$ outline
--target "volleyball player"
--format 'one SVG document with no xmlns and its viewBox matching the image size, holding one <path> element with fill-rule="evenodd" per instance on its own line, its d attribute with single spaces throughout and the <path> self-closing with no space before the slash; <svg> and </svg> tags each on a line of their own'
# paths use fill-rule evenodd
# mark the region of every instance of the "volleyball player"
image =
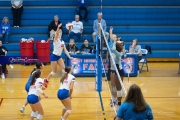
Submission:
<svg viewBox="0 0 180 120">
<path fill-rule="evenodd" d="M 32 77 L 34 72 L 39 69 L 40 70 L 41 70 L 45 67 L 44 66 L 42 62 L 38 62 L 37 61 L 36 66 L 31 73 L 29 78 L 25 86 L 25 89 L 27 93 L 29 92 L 30 84 L 31 80 L 32 82 Z M 24 113 L 25 108 L 28 104 L 27 100 L 26 98 L 24 105 L 20 108 L 20 112 L 23 113 Z"/>
<path fill-rule="evenodd" d="M 61 56 L 63 49 L 66 55 L 67 55 L 69 59 L 72 59 L 72 57 L 70 57 L 69 53 L 66 48 L 65 46 L 65 42 L 61 39 L 61 35 L 63 35 L 59 33 L 62 32 L 61 29 L 62 23 L 59 25 L 58 26 L 57 31 L 55 33 L 55 37 L 53 41 L 53 44 L 54 48 L 53 52 L 50 57 L 52 72 L 48 75 L 47 80 L 48 81 L 51 77 L 55 75 L 57 71 L 57 66 L 58 64 L 61 68 L 63 73 L 64 73 L 64 69 L 65 67 L 63 59 L 62 60 Z"/>
<path fill-rule="evenodd" d="M 122 49 L 123 51 L 123 46 L 122 46 L 120 41 L 117 41 L 117 38 L 115 34 L 112 34 L 113 29 L 111 26 L 110 31 L 110 36 L 112 40 L 110 46 L 110 47 L 112 54 L 112 58 L 110 59 L 111 65 L 111 74 L 110 76 L 111 80 L 112 92 L 111 90 L 112 94 L 112 101 L 110 105 L 113 106 L 113 103 L 117 107 L 121 105 L 122 93 L 121 86 L 117 76 L 115 66 L 113 64 L 112 59 L 113 59 L 115 63 L 122 80 L 123 80 L 124 74 L 124 70 L 122 68 L 121 62 L 121 58 L 123 54 Z"/>
<path fill-rule="evenodd" d="M 73 88 L 75 80 L 75 77 L 71 74 L 72 72 L 72 68 L 70 67 L 66 67 L 65 70 L 66 73 L 64 75 L 61 79 L 60 82 L 60 87 L 58 91 L 57 95 L 59 99 L 62 103 L 64 106 L 62 110 L 62 115 L 61 120 L 66 120 L 71 112 L 72 111 L 71 104 L 71 100 L 70 100 L 72 97 Z"/>
<path fill-rule="evenodd" d="M 34 120 L 35 116 L 37 120 L 41 120 L 43 118 L 44 112 L 41 104 L 39 100 L 40 93 L 41 94 L 46 98 L 48 98 L 47 94 L 46 96 L 45 93 L 42 91 L 46 89 L 45 84 L 44 86 L 44 81 L 41 77 L 40 79 L 41 73 L 42 72 L 38 69 L 35 71 L 34 72 L 32 76 L 32 81 L 30 83 L 30 87 L 28 95 L 27 100 L 31 107 L 32 111 L 31 116 L 31 120 Z M 36 110 L 39 114 L 37 116 L 36 114 Z"/>
</svg>

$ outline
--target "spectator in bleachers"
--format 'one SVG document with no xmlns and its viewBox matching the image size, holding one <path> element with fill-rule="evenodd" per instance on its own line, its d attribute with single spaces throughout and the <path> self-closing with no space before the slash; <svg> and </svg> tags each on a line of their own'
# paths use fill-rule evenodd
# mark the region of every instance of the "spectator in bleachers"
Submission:
<svg viewBox="0 0 180 120">
<path fill-rule="evenodd" d="M 66 47 L 66 48 L 70 55 L 71 54 L 77 54 L 81 52 L 79 51 L 77 46 L 76 45 L 74 41 L 74 39 L 70 39 L 69 43 Z"/>
<path fill-rule="evenodd" d="M 10 33 L 10 29 L 11 29 L 8 17 L 4 17 L 0 27 L 0 40 L 4 41 L 2 42 L 4 43 L 8 43 Z"/>
<path fill-rule="evenodd" d="M 59 19 L 58 15 L 55 15 L 54 18 L 53 22 L 52 20 L 48 27 L 48 32 L 49 40 L 53 40 L 55 33 L 55 32 L 57 29 L 58 25 L 59 25 L 63 22 L 59 21 Z M 61 38 L 63 33 L 61 32 L 60 32 L 61 36 L 60 34 Z M 60 28 L 62 32 L 62 25 Z"/>
<path fill-rule="evenodd" d="M 87 22 L 88 22 L 88 18 L 87 18 L 89 11 L 88 5 L 87 2 L 89 1 L 85 0 L 76 0 L 78 1 L 77 4 L 77 10 L 76 10 L 78 15 L 80 16 L 80 20 L 82 21 L 83 19 Z M 81 14 L 81 10 L 84 10 L 85 12 L 84 19 Z"/>
<path fill-rule="evenodd" d="M 72 30 L 69 31 L 69 35 L 68 40 L 73 39 L 77 42 L 78 41 L 79 41 L 82 35 L 83 31 L 83 24 L 80 20 L 79 22 L 79 15 L 75 15 L 75 21 L 72 21 L 73 26 Z M 76 35 L 77 39 L 74 38 Z"/>
<path fill-rule="evenodd" d="M 107 26 L 106 27 L 106 22 L 103 18 L 102 20 L 102 13 L 100 12 L 97 14 L 98 18 L 99 19 L 94 20 L 93 29 L 94 31 L 92 35 L 94 42 L 96 42 L 96 36 L 98 33 L 98 23 L 101 23 L 103 31 L 104 31 L 106 39 L 108 40 L 109 36 L 109 34 L 110 33 L 106 32 Z"/>
<path fill-rule="evenodd" d="M 139 62 L 142 58 L 141 50 L 141 46 L 138 44 L 138 40 L 136 39 L 135 38 L 132 42 L 132 45 L 130 45 L 129 52 L 133 54 L 136 54 L 138 57 L 138 63 L 137 62 L 138 68 L 138 72 L 139 70 L 139 65 L 138 65 Z"/>
<path fill-rule="evenodd" d="M 15 29 L 17 27 L 18 29 L 21 24 L 21 17 L 23 10 L 23 0 L 11 0 L 12 7 L 13 19 L 13 25 Z"/>
<path fill-rule="evenodd" d="M 88 39 L 84 39 L 84 44 L 82 45 L 80 50 L 82 54 L 91 54 L 92 52 L 92 48 L 88 43 Z"/>
</svg>

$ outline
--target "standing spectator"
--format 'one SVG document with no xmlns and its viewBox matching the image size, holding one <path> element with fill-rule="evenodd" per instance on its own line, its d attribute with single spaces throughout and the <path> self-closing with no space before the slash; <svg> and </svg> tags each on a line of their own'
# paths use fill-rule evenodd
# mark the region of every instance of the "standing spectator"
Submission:
<svg viewBox="0 0 180 120">
<path fill-rule="evenodd" d="M 108 40 L 109 36 L 109 34 L 110 33 L 106 32 L 107 26 L 106 27 L 106 22 L 103 18 L 102 20 L 102 13 L 99 12 L 97 15 L 98 17 L 98 19 L 94 20 L 93 29 L 94 31 L 92 35 L 94 42 L 96 42 L 96 36 L 98 33 L 98 23 L 101 23 L 103 31 L 104 31 L 106 39 Z"/>
<path fill-rule="evenodd" d="M 12 7 L 13 19 L 13 25 L 15 29 L 17 27 L 18 29 L 21 23 L 21 17 L 23 10 L 23 0 L 11 0 Z"/>
<path fill-rule="evenodd" d="M 134 39 L 131 46 L 130 45 L 129 51 L 130 53 L 135 54 L 138 56 L 138 62 L 137 60 L 138 63 L 137 62 L 138 68 L 138 74 L 139 72 L 139 65 L 138 65 L 139 62 L 142 58 L 141 50 L 141 46 L 139 45 L 138 44 L 138 40 L 136 39 Z"/>
<path fill-rule="evenodd" d="M 66 47 L 66 48 L 70 55 L 71 54 L 77 54 L 81 52 L 79 51 L 77 46 L 75 44 L 74 39 L 70 39 L 69 43 Z"/>
<path fill-rule="evenodd" d="M 6 65 L 5 61 L 6 63 L 5 59 L 6 61 L 5 56 L 6 55 L 8 51 L 5 46 L 2 46 L 2 41 L 0 41 L 0 53 L 1 59 L 0 57 L 1 61 L 0 60 L 1 64 L 1 70 L 2 68 L 1 73 L 2 73 L 1 76 L 3 80 L 5 77 L 6 69 Z"/>
<path fill-rule="evenodd" d="M 88 43 L 88 39 L 84 39 L 84 43 L 81 47 L 80 52 L 81 50 L 82 54 L 91 54 L 92 52 L 92 48 Z"/>
<path fill-rule="evenodd" d="M 83 30 L 83 24 L 80 20 L 79 22 L 79 15 L 75 15 L 75 21 L 72 22 L 73 26 L 72 30 L 70 31 L 69 32 L 69 36 L 68 40 L 73 39 L 76 41 L 79 41 L 81 36 L 82 36 Z M 77 38 L 77 40 L 75 39 L 74 38 L 75 35 Z"/>
<path fill-rule="evenodd" d="M 76 0 L 78 1 L 77 4 L 77 10 L 76 10 L 78 15 L 80 16 L 80 20 L 82 21 L 83 19 L 87 22 L 88 22 L 88 18 L 87 18 L 89 11 L 88 5 L 87 4 L 87 0 Z M 85 12 L 84 19 L 81 14 L 81 10 L 84 10 Z"/>
<path fill-rule="evenodd" d="M 134 84 L 130 86 L 129 91 L 125 100 L 125 101 L 120 107 L 118 111 L 117 116 L 115 120 L 153 120 L 153 116 L 151 108 L 146 102 L 144 99 L 143 95 L 141 91 L 140 87 L 135 84 Z"/>
<path fill-rule="evenodd" d="M 61 20 L 60 22 L 59 19 L 58 15 L 55 15 L 54 18 L 53 22 L 52 20 L 48 27 L 48 35 L 50 40 L 53 40 L 55 33 L 55 32 L 57 29 L 58 25 L 62 24 Z M 62 37 L 62 33 L 61 31 L 60 34 L 61 38 Z M 62 27 L 62 25 L 60 28 L 62 32 Z"/>
<path fill-rule="evenodd" d="M 4 41 L 2 42 L 4 43 L 8 43 L 10 33 L 10 29 L 11 29 L 8 17 L 4 17 L 2 23 L 0 27 L 0 40 Z"/>
</svg>

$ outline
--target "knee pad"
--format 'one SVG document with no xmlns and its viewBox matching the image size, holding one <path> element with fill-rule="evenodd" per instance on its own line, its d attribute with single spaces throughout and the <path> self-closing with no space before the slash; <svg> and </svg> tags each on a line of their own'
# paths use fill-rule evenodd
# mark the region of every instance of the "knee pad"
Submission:
<svg viewBox="0 0 180 120">
<path fill-rule="evenodd" d="M 53 77 L 56 73 L 52 71 L 52 72 L 50 73 Z"/>
<path fill-rule="evenodd" d="M 112 92 L 117 92 L 117 88 L 114 86 L 112 86 Z"/>
<path fill-rule="evenodd" d="M 36 112 L 33 112 L 32 110 L 31 117 L 36 117 Z"/>
<path fill-rule="evenodd" d="M 122 97 L 122 90 L 118 90 L 120 91 L 117 91 L 117 97 Z"/>
<path fill-rule="evenodd" d="M 71 110 L 67 110 L 67 114 L 68 112 L 69 114 L 73 111 Z"/>
<path fill-rule="evenodd" d="M 63 107 L 64 110 L 67 110 L 66 107 Z"/>
<path fill-rule="evenodd" d="M 43 115 L 39 114 L 37 115 L 37 119 L 41 120 L 43 117 Z"/>
</svg>

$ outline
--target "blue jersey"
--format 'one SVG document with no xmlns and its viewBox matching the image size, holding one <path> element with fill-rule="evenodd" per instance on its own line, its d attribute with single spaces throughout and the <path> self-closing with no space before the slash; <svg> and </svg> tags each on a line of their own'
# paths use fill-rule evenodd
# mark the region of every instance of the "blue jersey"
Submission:
<svg viewBox="0 0 180 120">
<path fill-rule="evenodd" d="M 31 74 L 25 86 L 25 90 L 28 92 L 29 92 L 30 84 L 32 80 L 32 76 Z"/>
<path fill-rule="evenodd" d="M 125 120 L 153 120 L 153 116 L 152 111 L 149 105 L 147 104 L 146 110 L 143 112 L 139 112 L 137 113 L 133 111 L 134 105 L 135 104 L 131 103 L 124 102 L 120 107 L 117 114 L 117 117 L 122 119 Z"/>
</svg>

